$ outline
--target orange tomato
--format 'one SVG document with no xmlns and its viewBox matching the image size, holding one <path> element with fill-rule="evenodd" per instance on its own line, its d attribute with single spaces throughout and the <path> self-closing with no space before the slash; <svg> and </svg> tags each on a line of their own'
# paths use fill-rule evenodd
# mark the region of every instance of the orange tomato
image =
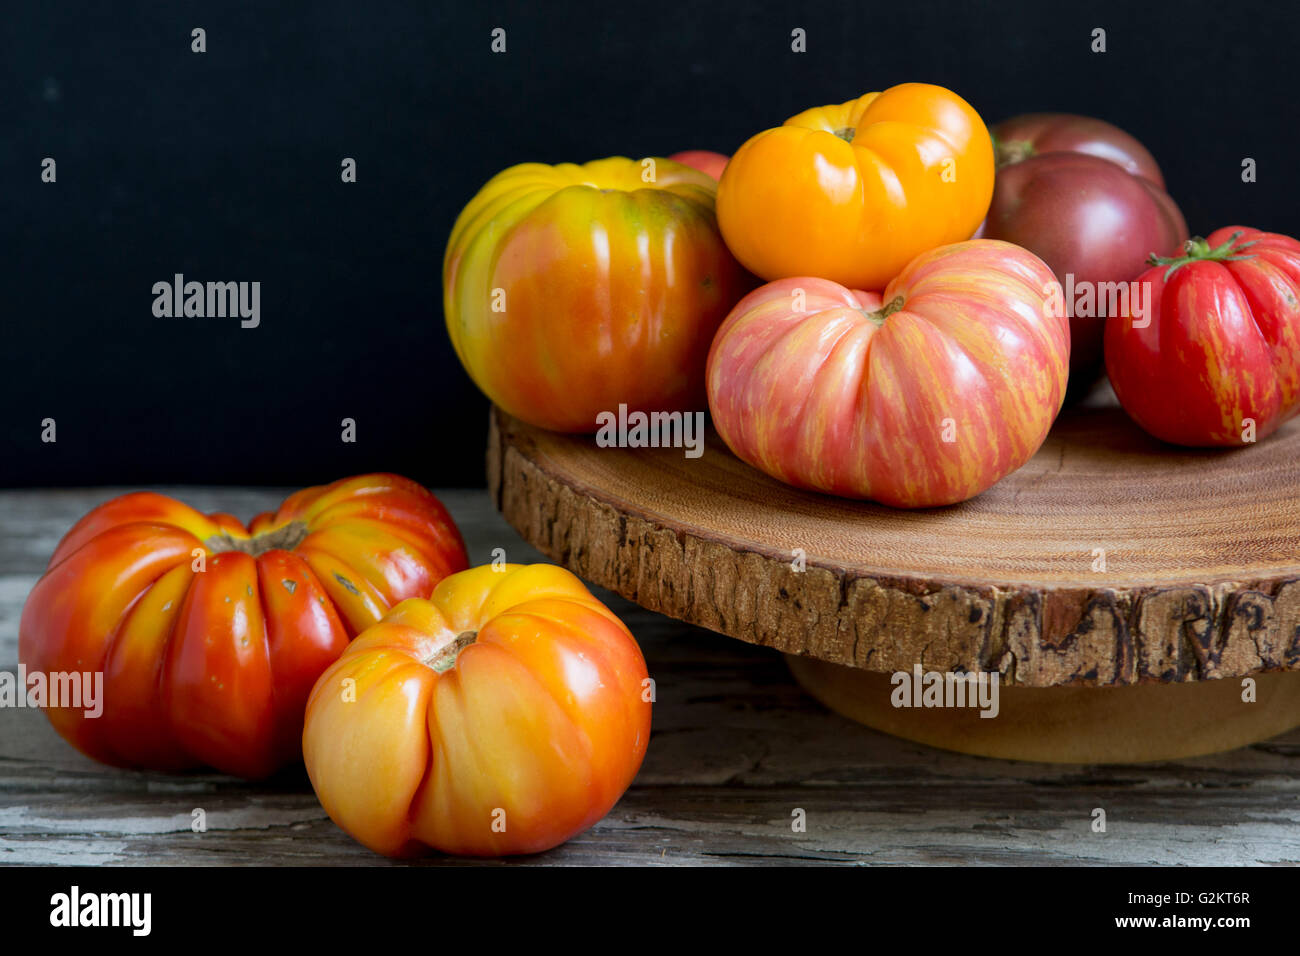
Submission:
<svg viewBox="0 0 1300 956">
<path fill-rule="evenodd" d="M 978 113 L 958 95 L 936 85 L 906 83 L 841 104 L 811 109 L 751 138 L 734 154 L 721 177 L 717 200 L 719 226 L 732 253 L 752 272 L 767 280 L 812 275 L 854 288 L 879 290 L 921 252 L 971 237 L 985 217 L 993 192 L 995 165 L 991 138 Z"/>
<path fill-rule="evenodd" d="M 609 158 L 580 165 L 522 164 L 503 171 L 489 181 L 462 211 L 453 229 L 444 259 L 444 304 L 448 331 L 457 355 L 474 382 L 497 406 L 532 424 L 558 431 L 596 432 L 598 415 L 626 404 L 630 411 L 687 411 L 704 407 L 703 370 L 711 338 L 728 310 L 753 284 L 727 250 L 717 230 L 714 208 L 716 182 L 706 174 L 666 159 Z"/>
<path fill-rule="evenodd" d="M 651 706 L 645 662 L 629 630 L 568 571 L 550 565 L 477 567 L 446 578 L 427 600 L 406 601 L 354 641 L 317 683 L 308 703 L 303 740 L 304 759 L 318 798 L 333 820 L 361 843 L 385 855 L 409 855 L 430 847 L 453 854 L 488 856 L 539 852 L 561 843 L 601 819 L 629 786 L 643 759 L 650 730 Z"/>
<path fill-rule="evenodd" d="M 430 593 L 437 581 L 469 564 L 461 538 L 444 506 L 422 486 L 396 475 L 371 474 L 299 491 L 246 527 L 228 514 L 205 515 L 176 500 L 150 491 L 124 495 L 93 509 L 66 534 L 28 599 L 20 623 L 19 657 L 30 673 L 102 673 L 102 714 L 95 718 L 76 706 L 49 706 L 45 711 L 57 731 L 84 754 L 110 764 L 163 769 L 203 765 L 248 778 L 260 778 L 299 758 L 304 705 L 314 681 L 354 636 L 403 599 Z"/>
</svg>

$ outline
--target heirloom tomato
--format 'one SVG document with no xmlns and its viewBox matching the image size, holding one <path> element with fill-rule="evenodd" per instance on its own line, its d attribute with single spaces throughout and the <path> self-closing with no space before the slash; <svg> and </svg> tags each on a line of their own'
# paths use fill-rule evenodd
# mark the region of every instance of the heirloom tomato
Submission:
<svg viewBox="0 0 1300 956">
<path fill-rule="evenodd" d="M 337 824 L 363 844 L 382 854 L 410 855 L 428 848 L 463 855 L 491 856 L 543 852 L 591 826 L 609 811 L 632 781 L 643 759 L 650 730 L 652 696 L 642 653 L 627 628 L 568 571 L 549 565 L 479 567 L 445 578 L 427 600 L 407 600 L 356 639 L 315 685 L 308 704 L 303 739 L 305 765 L 322 805 Z"/>
<path fill-rule="evenodd" d="M 1139 277 L 1137 284 L 1150 290 L 1150 313 L 1141 317 L 1122 315 L 1108 319 L 1105 332 L 1105 361 L 1110 380 L 1123 407 L 1144 430 L 1166 442 L 1194 446 L 1237 446 L 1266 437 L 1300 410 L 1300 242 L 1293 238 L 1241 227 L 1229 227 L 1187 242 L 1182 258 L 1153 258 L 1154 266 Z"/>
<path fill-rule="evenodd" d="M 1141 142 L 1120 128 L 1098 118 L 1062 113 L 1034 113 L 1021 115 L 996 124 L 991 131 L 994 140 L 997 164 L 1003 168 L 1039 155 L 1060 152 L 1091 155 L 1114 163 L 1133 175 L 1143 177 L 1163 191 L 1165 183 L 1156 160 Z"/>
<path fill-rule="evenodd" d="M 917 255 L 934 247 L 970 238 L 986 214 L 993 188 L 994 158 L 989 134 L 979 115 L 961 97 L 939 86 L 906 83 L 841 104 L 807 110 L 749 139 L 729 161 L 718 188 L 718 221 L 728 245 L 744 266 L 766 280 L 808 275 L 859 288 L 879 290 Z"/>
<path fill-rule="evenodd" d="M 165 495 L 142 491 L 115 498 L 90 511 L 63 538 L 27 601 L 20 622 L 20 659 L 28 670 L 48 674 L 97 672 L 103 675 L 102 714 L 97 719 L 72 706 L 47 706 L 48 718 L 63 737 L 91 758 L 116 765 L 164 769 L 203 765 L 248 778 L 260 778 L 301 757 L 301 731 L 306 697 L 319 674 L 338 657 L 350 638 L 407 597 L 428 595 L 439 580 L 469 563 L 458 531 L 441 503 L 420 485 L 395 475 L 371 474 L 303 490 L 288 497 L 276 512 L 259 515 L 246 527 L 228 513 L 205 515 Z"/>
<path fill-rule="evenodd" d="M 712 347 L 706 376 L 715 429 L 738 457 L 781 480 L 796 486 L 908 508 L 943 505 L 971 498 L 1023 464 L 1041 445 L 1062 403 L 1067 382 L 1069 339 L 1059 285 L 1043 261 L 1017 246 L 992 240 L 971 240 L 922 253 L 886 286 L 883 296 L 813 277 L 791 278 L 764 285 L 741 301 L 725 321 Z"/>
<path fill-rule="evenodd" d="M 714 213 L 715 180 L 703 173 L 666 159 L 611 158 L 580 165 L 519 164 L 493 177 L 463 210 L 453 229 L 444 260 L 444 305 L 451 342 L 471 378 L 500 408 L 532 424 L 559 431 L 595 432 L 598 414 L 627 405 L 630 411 L 685 411 L 703 406 L 703 367 L 712 335 L 728 310 L 753 284 L 727 250 L 718 232 Z"/>
<path fill-rule="evenodd" d="M 1025 114 L 994 126 L 999 167 L 992 202 L 980 236 L 1019 244 L 1045 260 L 1063 284 L 1072 337 L 1071 365 L 1075 388 L 1082 391 L 1095 380 L 1101 358 L 1107 299 L 1101 294 L 1112 283 L 1129 283 L 1143 271 L 1147 255 L 1172 253 L 1189 237 L 1181 211 L 1164 189 L 1164 181 L 1154 158 L 1133 136 L 1102 120 L 1065 114 Z"/>
<path fill-rule="evenodd" d="M 707 174 L 716 180 L 720 178 L 730 157 L 716 152 L 705 150 L 688 150 L 673 154 L 668 158 L 674 161 L 698 170 Z"/>
</svg>

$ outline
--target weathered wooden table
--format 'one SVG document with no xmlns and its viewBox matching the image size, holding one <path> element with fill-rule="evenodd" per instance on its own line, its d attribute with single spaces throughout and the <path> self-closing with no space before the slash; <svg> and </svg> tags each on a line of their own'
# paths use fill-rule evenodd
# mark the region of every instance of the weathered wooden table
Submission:
<svg viewBox="0 0 1300 956">
<path fill-rule="evenodd" d="M 653 736 L 639 778 L 606 819 L 562 848 L 518 862 L 540 864 L 892 863 L 897 864 L 1267 864 L 1300 862 L 1300 730 L 1231 754 L 1152 766 L 1076 767 L 1010 763 L 942 752 L 890 738 L 833 715 L 799 692 L 779 655 L 652 614 L 611 595 L 601 594 L 637 634 L 658 687 Z M 301 768 L 256 786 L 212 773 L 176 775 L 123 771 L 96 764 L 64 744 L 38 710 L 0 708 L 0 864 L 384 864 L 336 828 L 318 804 Z M 0 669 L 15 670 L 20 608 L 59 538 L 81 514 L 117 490 L 0 492 Z M 441 494 L 465 534 L 474 563 L 489 561 L 498 546 L 512 562 L 541 559 L 497 516 L 486 492 L 452 491 Z M 165 489 L 204 510 L 222 510 L 246 517 L 279 504 L 279 490 Z M 206 811 L 207 832 L 190 829 L 195 808 Z M 1093 832 L 1093 810 L 1106 810 L 1106 833 Z M 791 827 L 799 808 L 807 815 L 805 832 Z M 433 856 L 424 864 L 466 862 Z"/>
</svg>

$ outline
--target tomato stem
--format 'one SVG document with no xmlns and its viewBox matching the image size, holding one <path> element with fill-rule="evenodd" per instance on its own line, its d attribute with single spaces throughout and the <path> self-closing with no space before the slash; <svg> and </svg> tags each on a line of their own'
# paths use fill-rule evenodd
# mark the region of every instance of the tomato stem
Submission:
<svg viewBox="0 0 1300 956">
<path fill-rule="evenodd" d="M 860 310 L 864 316 L 875 324 L 878 328 L 883 326 L 886 318 L 901 309 L 904 304 L 904 297 L 900 295 L 896 297 L 880 309 L 873 312 L 869 312 L 865 310 Z"/>
<path fill-rule="evenodd" d="M 453 667 L 460 653 L 467 647 L 475 642 L 477 635 L 477 631 L 465 631 L 456 636 L 452 641 L 440 648 L 435 657 L 424 661 L 427 665 L 440 674 L 445 672 Z"/>
<path fill-rule="evenodd" d="M 309 529 L 306 523 L 301 521 L 294 521 L 287 524 L 250 537 L 233 537 L 228 533 L 215 534 L 204 542 L 206 549 L 213 553 L 232 551 L 238 551 L 257 557 L 271 550 L 281 550 L 292 551 L 308 536 Z"/>
<path fill-rule="evenodd" d="M 846 127 L 842 128 L 834 129 L 834 134 L 847 142 L 852 143 L 857 130 L 853 127 Z"/>
<path fill-rule="evenodd" d="M 1180 266 L 1199 261 L 1234 261 L 1254 258 L 1253 254 L 1247 255 L 1237 254 L 1259 240 L 1252 240 L 1238 245 L 1237 241 L 1243 232 L 1239 230 L 1231 234 L 1227 241 L 1217 247 L 1211 248 L 1204 237 L 1194 237 L 1186 241 L 1183 247 L 1184 255 L 1176 257 L 1162 257 L 1152 253 L 1148 258 L 1147 263 L 1152 266 L 1169 266 L 1163 278 L 1166 282 Z"/>
<path fill-rule="evenodd" d="M 993 144 L 995 156 L 995 164 L 998 169 L 1023 161 L 1037 154 L 1032 142 L 1026 140 L 1015 140 L 1001 141 L 994 134 L 990 133 Z"/>
</svg>

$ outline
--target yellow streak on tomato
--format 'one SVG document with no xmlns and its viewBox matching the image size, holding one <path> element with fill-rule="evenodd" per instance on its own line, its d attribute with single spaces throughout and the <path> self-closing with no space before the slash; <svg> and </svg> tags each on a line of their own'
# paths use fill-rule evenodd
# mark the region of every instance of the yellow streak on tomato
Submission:
<svg viewBox="0 0 1300 956">
<path fill-rule="evenodd" d="M 1201 294 L 1212 286 L 1199 280 L 1197 273 L 1227 270 L 1224 265 L 1212 262 L 1201 262 L 1186 266 L 1176 272 L 1171 283 L 1177 313 L 1187 317 L 1179 331 L 1179 350 L 1184 365 L 1201 380 L 1210 409 L 1207 417 L 1217 417 L 1216 425 L 1208 432 L 1209 441 L 1223 445 L 1241 444 L 1244 419 L 1251 418 L 1260 426 L 1258 438 L 1273 430 L 1262 426 L 1277 416 L 1279 396 L 1275 377 L 1271 374 L 1263 378 L 1253 374 L 1252 369 L 1269 366 L 1264 356 L 1267 346 L 1254 331 L 1249 305 L 1243 295 L 1229 282 L 1219 281 L 1213 287 L 1219 294 L 1206 297 Z"/>
<path fill-rule="evenodd" d="M 104 700 L 114 702 L 89 729 L 99 737 L 103 747 L 125 764 L 176 769 L 195 765 L 198 761 L 184 749 L 172 731 L 165 701 L 158 692 L 164 681 L 167 651 L 194 575 L 189 563 L 180 563 L 164 574 L 137 600 L 114 640 L 105 663 Z"/>
</svg>

